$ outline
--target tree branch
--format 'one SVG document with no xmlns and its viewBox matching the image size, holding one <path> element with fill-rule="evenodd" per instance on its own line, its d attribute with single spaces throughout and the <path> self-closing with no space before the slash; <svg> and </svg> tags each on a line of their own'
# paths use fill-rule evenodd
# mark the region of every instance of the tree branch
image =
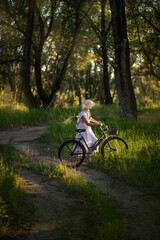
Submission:
<svg viewBox="0 0 160 240">
<path fill-rule="evenodd" d="M 24 35 L 25 35 L 25 31 L 24 31 L 22 26 L 20 25 L 18 20 L 16 18 L 16 13 L 15 15 L 13 11 L 13 14 L 10 10 L 10 7 L 7 5 L 4 9 L 4 10 L 14 21 L 17 27 L 18 31 L 22 33 Z"/>
<path fill-rule="evenodd" d="M 136 9 L 137 13 L 147 22 L 151 25 L 149 26 L 153 26 L 151 27 L 154 28 L 160 35 L 160 29 L 159 29 L 149 20 L 140 12 L 138 11 L 140 10 Z"/>
<path fill-rule="evenodd" d="M 87 21 L 90 25 L 100 40 L 101 40 L 101 34 L 99 29 L 94 23 L 91 18 L 87 15 L 85 17 Z"/>
<path fill-rule="evenodd" d="M 44 42 L 45 40 L 46 42 L 46 40 L 48 37 L 51 31 L 54 19 L 54 16 L 56 8 L 57 0 L 52 0 L 51 5 L 51 18 L 47 32 L 45 36 Z"/>
</svg>

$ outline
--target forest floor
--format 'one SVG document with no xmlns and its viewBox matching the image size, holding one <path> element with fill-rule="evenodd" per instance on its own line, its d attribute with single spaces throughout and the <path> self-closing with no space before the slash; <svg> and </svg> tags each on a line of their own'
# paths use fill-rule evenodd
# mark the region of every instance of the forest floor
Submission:
<svg viewBox="0 0 160 240">
<path fill-rule="evenodd" d="M 24 223 L 21 229 L 16 232 L 13 237 L 14 239 L 39 240 L 46 240 L 85 239 L 85 236 L 82 231 L 85 214 L 83 210 L 83 204 L 81 200 L 64 191 L 60 183 L 56 180 L 49 180 L 45 177 L 34 173 L 26 169 L 23 169 L 19 172 L 21 177 L 25 183 L 27 193 L 34 206 L 34 215 L 29 222 Z M 104 193 L 107 197 L 114 198 L 119 204 L 119 211 L 125 215 L 129 223 L 129 234 L 133 239 L 140 240 L 160 240 L 160 230 L 158 222 L 158 212 L 160 208 L 160 201 L 150 194 L 145 192 L 117 179 L 113 178 L 109 175 L 98 170 L 93 169 L 84 164 L 76 171 L 80 174 Z M 46 131 L 46 126 L 39 126 L 25 127 L 16 127 L 1 129 L 0 134 L 0 143 L 5 144 L 9 142 L 20 152 L 26 155 L 31 155 L 36 157 L 37 161 L 58 164 L 59 162 L 55 155 L 54 158 L 49 155 L 40 144 L 35 141 L 37 137 Z"/>
</svg>

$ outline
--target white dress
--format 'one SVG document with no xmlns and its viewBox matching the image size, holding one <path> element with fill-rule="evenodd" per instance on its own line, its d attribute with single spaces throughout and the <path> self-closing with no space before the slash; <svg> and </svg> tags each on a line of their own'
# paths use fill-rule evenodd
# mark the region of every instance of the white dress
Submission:
<svg viewBox="0 0 160 240">
<path fill-rule="evenodd" d="M 83 138 L 84 138 L 88 146 L 88 147 L 92 147 L 93 145 L 97 140 L 97 139 L 90 126 L 86 125 L 87 124 L 83 121 L 82 116 L 84 116 L 87 120 L 89 123 L 90 116 L 90 112 L 85 113 L 87 112 L 82 111 L 82 113 L 81 111 L 77 117 L 78 119 L 77 129 L 85 129 L 86 131 L 81 134 L 83 134 Z M 76 140 L 80 140 L 78 139 L 82 136 L 80 134 L 76 134 Z M 86 148 L 86 152 L 88 152 L 88 150 L 86 146 L 86 145 L 82 139 L 81 142 L 85 147 Z"/>
</svg>

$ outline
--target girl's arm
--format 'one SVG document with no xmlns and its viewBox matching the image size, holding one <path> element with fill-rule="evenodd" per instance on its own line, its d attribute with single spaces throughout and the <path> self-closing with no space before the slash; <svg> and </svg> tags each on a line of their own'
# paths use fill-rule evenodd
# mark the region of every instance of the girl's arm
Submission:
<svg viewBox="0 0 160 240">
<path fill-rule="evenodd" d="M 101 125 L 101 122 L 97 121 L 93 119 L 94 121 L 94 123 L 92 123 L 88 122 L 86 118 L 83 116 L 82 115 L 82 119 L 84 123 L 88 126 L 97 126 Z M 92 120 L 91 119 L 93 118 L 90 118 L 91 122 Z"/>
<path fill-rule="evenodd" d="M 99 124 L 97 125 L 101 125 L 101 122 L 96 120 L 91 117 L 90 118 L 89 120 L 93 122 Z"/>
</svg>

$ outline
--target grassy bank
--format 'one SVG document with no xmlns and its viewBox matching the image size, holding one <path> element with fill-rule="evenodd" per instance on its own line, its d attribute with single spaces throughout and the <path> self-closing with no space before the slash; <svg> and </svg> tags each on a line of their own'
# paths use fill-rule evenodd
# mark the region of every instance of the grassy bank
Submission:
<svg viewBox="0 0 160 240">
<path fill-rule="evenodd" d="M 44 175 L 53 180 L 59 180 L 61 183 L 63 191 L 69 192 L 72 197 L 81 199 L 81 204 L 79 207 L 85 215 L 85 222 L 82 223 L 83 228 L 82 232 L 86 239 L 101 240 L 117 240 L 126 239 L 127 225 L 124 217 L 117 212 L 117 203 L 113 200 L 107 198 L 98 190 L 90 184 L 80 175 L 76 172 L 70 170 L 62 165 L 56 166 L 45 163 L 37 163 L 37 160 L 33 158 L 26 158 L 18 155 L 12 146 L 4 146 L 0 145 L 1 156 L 3 156 L 4 161 L 1 160 L 0 177 L 1 175 L 0 188 L 2 195 L 0 199 L 0 207 L 1 215 L 0 221 L 1 229 L 3 229 L 2 236 L 9 235 L 12 228 L 13 222 L 18 225 L 24 217 L 28 217 L 28 213 L 26 213 L 26 201 L 22 183 L 18 173 L 15 173 L 13 169 L 13 162 L 17 169 L 20 168 L 26 168 L 38 174 Z"/>
<path fill-rule="evenodd" d="M 21 223 L 27 217 L 30 212 L 29 209 L 29 205 L 27 201 L 27 196 L 26 196 L 23 182 L 19 175 L 18 171 L 16 171 L 13 167 L 13 162 L 21 160 L 20 159 L 20 158 L 13 147 L 0 145 L 0 230 L 1 228 L 0 235 L 0 239 L 5 239 L 5 237 L 10 235 L 11 231 L 13 231 L 13 229 L 18 227 Z"/>
<path fill-rule="evenodd" d="M 97 119 L 108 125 L 112 123 L 118 124 L 119 132 L 119 136 L 123 137 L 127 142 L 129 146 L 129 150 L 127 154 L 122 154 L 118 152 L 115 154 L 108 149 L 107 154 L 104 160 L 98 152 L 92 159 L 92 166 L 103 169 L 111 174 L 118 176 L 133 184 L 148 188 L 152 193 L 160 194 L 160 161 L 159 163 L 160 155 L 160 107 L 155 108 L 141 109 L 138 110 L 138 121 L 133 121 L 127 120 L 119 117 L 118 108 L 114 105 L 110 107 L 102 106 L 94 107 L 91 111 L 93 118 Z M 74 138 L 75 134 L 76 122 L 72 120 L 80 111 L 80 109 L 75 107 L 67 108 L 58 107 L 54 109 L 42 110 L 32 110 L 12 108 L 2 106 L 4 107 L 0 107 L 0 126 L 19 125 L 31 125 L 38 124 L 48 121 L 48 132 L 43 135 L 39 138 L 39 141 L 47 144 L 49 150 L 50 149 L 51 154 L 56 155 L 59 146 L 66 138 Z M 96 135 L 100 134 L 100 130 L 98 127 L 94 127 L 93 129 Z"/>
<path fill-rule="evenodd" d="M 126 154 L 119 152 L 112 152 L 108 147 L 106 157 L 103 159 L 100 153 L 95 154 L 92 158 L 92 166 L 99 168 L 108 172 L 113 175 L 118 176 L 135 185 L 147 188 L 150 191 L 155 194 L 160 194 L 160 160 L 160 108 L 146 109 L 139 109 L 138 116 L 138 121 L 133 121 L 127 120 L 119 117 L 118 113 L 118 109 L 115 107 L 110 107 L 102 106 L 100 107 L 95 107 L 92 111 L 92 116 L 97 119 L 108 125 L 112 123 L 118 125 L 119 131 L 118 135 L 126 140 L 129 146 L 129 150 Z M 66 139 L 70 138 L 74 138 L 76 125 L 75 121 L 71 121 L 72 116 L 79 111 L 74 109 L 67 110 L 68 112 L 63 109 L 61 112 L 61 117 L 57 123 L 54 122 L 50 123 L 48 132 L 40 137 L 38 141 L 45 142 L 50 145 L 51 153 L 53 154 L 57 154 L 57 149 L 60 144 Z M 93 127 L 93 130 L 97 136 L 101 133 L 99 127 Z"/>
<path fill-rule="evenodd" d="M 119 129 L 119 136 L 123 137 L 127 142 L 129 146 L 128 154 L 121 154 L 120 152 L 114 153 L 108 149 L 107 156 L 103 159 L 99 152 L 93 156 L 91 166 L 106 171 L 110 174 L 123 179 L 134 185 L 144 188 L 153 193 L 159 196 L 160 194 L 160 140 L 160 108 L 139 109 L 138 114 L 138 121 L 133 121 L 127 120 L 119 117 L 117 106 L 108 107 L 104 106 L 99 106 L 92 109 L 92 114 L 93 118 L 100 120 L 105 124 L 117 124 Z M 96 230 L 89 233 L 90 237 L 94 233 L 95 239 L 104 239 L 105 235 L 112 237 L 106 239 L 125 239 L 125 235 L 126 227 L 124 219 L 117 215 L 114 202 L 110 200 L 106 200 L 103 195 L 86 182 L 84 178 L 82 178 L 76 174 L 61 166 L 57 167 L 51 165 L 45 164 L 38 165 L 34 163 L 33 159 L 29 159 L 27 163 L 25 159 L 25 166 L 40 174 L 45 175 L 52 179 L 59 179 L 69 192 L 82 197 L 84 201 L 91 203 L 87 208 L 88 225 L 90 221 Z M 65 139 L 75 137 L 76 122 L 72 119 L 79 113 L 80 108 L 60 108 L 36 111 L 38 110 L 29 111 L 26 109 L 11 109 L 7 107 L 1 109 L 0 126 L 17 125 L 33 125 L 48 121 L 48 131 L 39 138 L 39 142 L 47 144 L 47 149 L 51 154 L 56 155 L 58 147 Z M 8 150 L 1 147 L 1 171 L 0 175 L 2 184 L 0 189 L 2 193 L 0 200 L 1 215 L 0 223 L 4 233 L 8 231 L 11 220 L 15 218 L 20 220 L 23 214 L 19 214 L 19 219 L 17 217 L 20 199 L 24 197 L 23 185 L 20 180 L 18 172 L 13 171 L 13 159 L 19 162 L 19 157 L 12 148 Z M 98 137 L 100 131 L 99 126 L 92 128 Z M 4 192 L 6 182 L 12 184 L 8 186 L 9 192 Z M 12 189 L 18 193 L 13 195 Z"/>
<path fill-rule="evenodd" d="M 68 192 L 75 198 L 80 198 L 82 202 L 80 207 L 82 212 L 84 211 L 85 215 L 85 222 L 82 223 L 82 235 L 86 234 L 85 235 L 85 239 L 102 240 L 116 240 L 127 239 L 127 223 L 125 219 L 122 215 L 117 212 L 117 203 L 112 199 L 106 198 L 101 192 L 86 181 L 84 177 L 83 177 L 75 171 L 73 171 L 62 165 L 54 166 L 56 165 L 45 163 L 39 163 L 38 165 L 36 159 L 29 159 L 29 161 L 24 161 L 23 163 L 25 167 L 35 172 L 35 173 L 43 175 L 48 177 L 49 179 L 56 180 L 58 179 L 61 183 L 64 190 Z"/>
</svg>

